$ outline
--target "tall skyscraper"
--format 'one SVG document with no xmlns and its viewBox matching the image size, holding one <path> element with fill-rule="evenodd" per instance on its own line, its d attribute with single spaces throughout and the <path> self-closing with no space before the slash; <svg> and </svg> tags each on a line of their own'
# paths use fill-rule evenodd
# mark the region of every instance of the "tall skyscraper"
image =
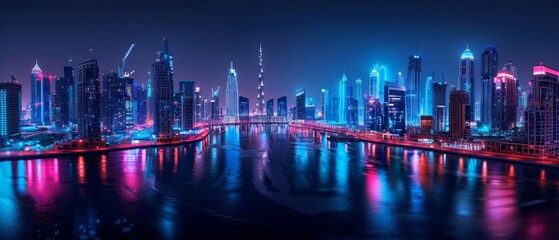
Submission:
<svg viewBox="0 0 559 240">
<path fill-rule="evenodd" d="M 407 125 L 415 126 L 419 126 L 420 107 L 420 101 L 422 98 L 423 91 L 421 91 L 421 66 L 422 58 L 417 55 L 413 55 L 409 57 L 408 67 L 408 71 L 407 80 L 405 88 L 406 96 L 406 121 Z"/>
<path fill-rule="evenodd" d="M 330 102 L 330 95 L 329 90 L 325 89 L 322 89 L 321 92 L 321 105 L 322 119 L 325 121 L 331 121 L 331 114 L 330 107 L 331 109 Z"/>
<path fill-rule="evenodd" d="M 533 97 L 529 100 L 528 107 L 526 114 L 526 120 L 525 133 L 528 144 L 532 145 L 530 148 L 531 153 L 538 155 L 555 155 L 558 149 L 559 137 L 558 115 L 559 99 L 559 94 L 558 90 L 559 86 L 559 71 L 550 68 L 543 65 L 533 67 Z"/>
<path fill-rule="evenodd" d="M 433 84 L 433 108 L 432 112 L 434 117 L 434 124 L 433 128 L 435 132 L 441 132 L 446 131 L 446 126 L 447 100 L 446 96 L 447 88 L 447 82 L 439 82 L 435 81 Z"/>
<path fill-rule="evenodd" d="M 146 123 L 149 124 L 153 124 L 154 120 L 155 111 L 154 108 L 154 94 L 152 78 L 151 72 L 148 72 L 148 76 L 146 88 L 146 93 L 147 97 L 146 106 L 147 110 L 146 119 Z"/>
<path fill-rule="evenodd" d="M 355 87 L 355 96 L 354 96 L 357 101 L 357 119 L 358 125 L 364 125 L 365 118 L 364 97 L 362 89 L 362 82 L 361 78 L 357 78 L 356 80 Z"/>
<path fill-rule="evenodd" d="M 433 91 L 432 86 L 433 88 L 433 83 L 435 80 L 435 73 L 431 74 L 433 75 L 427 77 L 425 82 L 422 84 L 425 85 L 421 87 L 423 91 L 420 106 L 421 104 L 420 114 L 423 115 L 431 115 L 434 113 L 432 112 L 433 106 Z"/>
<path fill-rule="evenodd" d="M 494 79 L 497 75 L 498 55 L 495 46 L 491 45 L 487 45 L 481 55 L 481 96 L 480 117 L 480 121 L 484 124 L 489 124 L 492 120 L 493 101 L 494 83 Z"/>
<path fill-rule="evenodd" d="M 268 117 L 273 117 L 274 115 L 274 99 L 272 98 L 270 99 L 266 102 L 266 112 Z"/>
<path fill-rule="evenodd" d="M 338 122 L 341 123 L 346 123 L 347 119 L 348 103 L 348 91 L 347 86 L 348 86 L 346 73 L 345 75 L 345 72 L 342 76 L 342 78 L 339 83 L 339 103 L 338 118 Z"/>
<path fill-rule="evenodd" d="M 179 83 L 179 93 L 178 91 L 179 96 L 178 103 L 179 101 L 180 110 L 178 111 L 179 115 L 179 128 L 186 131 L 194 129 L 195 109 L 195 82 L 191 80 L 180 80 Z"/>
<path fill-rule="evenodd" d="M 153 65 L 152 63 L 152 67 L 154 94 L 154 134 L 158 141 L 168 141 L 174 138 L 173 131 L 173 87 L 173 61 L 172 54 L 169 52 L 167 39 L 164 39 L 164 50 L 158 52 L 159 57 Z"/>
<path fill-rule="evenodd" d="M 43 73 L 37 61 L 31 72 L 31 93 L 32 115 L 32 121 L 40 125 L 46 125 L 50 124 L 51 120 L 51 116 L 50 107 L 51 103 L 50 90 L 50 79 L 43 75 Z"/>
<path fill-rule="evenodd" d="M 449 137 L 456 139 L 469 139 L 471 131 L 470 126 L 471 107 L 470 102 L 470 98 L 467 92 L 463 90 L 457 90 L 455 89 L 450 92 L 449 113 Z"/>
<path fill-rule="evenodd" d="M 262 46 L 260 42 L 259 49 L 259 71 L 258 82 L 258 86 L 257 91 L 258 89 L 257 102 L 256 106 L 257 108 L 257 115 L 266 115 L 266 112 L 265 103 L 266 105 L 264 93 L 263 70 L 263 69 Z"/>
<path fill-rule="evenodd" d="M 202 120 L 203 112 L 203 100 L 201 94 L 200 87 L 198 86 L 195 87 L 194 96 L 194 122 L 197 123 L 201 121 Z"/>
<path fill-rule="evenodd" d="M 277 99 L 277 116 L 280 117 L 286 117 L 288 116 L 287 105 L 287 98 L 288 97 L 284 96 Z"/>
<path fill-rule="evenodd" d="M 384 122 L 388 131 L 393 134 L 397 134 L 401 136 L 405 135 L 406 129 L 406 115 L 407 109 L 405 98 L 407 96 L 405 88 L 386 85 L 385 88 L 384 94 L 385 101 Z"/>
<path fill-rule="evenodd" d="M 306 97 L 305 90 L 303 89 L 299 91 L 298 91 L 296 95 L 296 112 L 295 119 L 300 120 L 304 120 L 306 115 Z"/>
<path fill-rule="evenodd" d="M 104 131 L 115 133 L 121 133 L 126 131 L 126 119 L 127 113 L 126 108 L 127 94 L 126 83 L 125 79 L 118 76 L 118 73 L 111 72 L 103 76 L 101 108 L 101 113 L 103 128 Z"/>
<path fill-rule="evenodd" d="M 61 77 L 57 77 L 55 80 L 55 91 L 53 105 L 53 113 L 54 111 L 53 117 L 55 124 L 57 128 L 66 127 L 69 125 L 69 119 L 70 97 L 72 89 L 70 83 L 69 79 Z"/>
<path fill-rule="evenodd" d="M 240 121 L 249 121 L 250 119 L 250 106 L 249 99 L 245 97 L 241 96 L 239 96 L 239 117 Z"/>
<path fill-rule="evenodd" d="M 230 118 L 234 118 L 227 121 L 233 120 L 237 117 L 238 117 L 239 112 L 238 107 L 239 106 L 238 101 L 239 97 L 238 96 L 238 90 L 237 75 L 235 70 L 233 67 L 233 62 L 231 62 L 226 86 L 226 117 Z"/>
<path fill-rule="evenodd" d="M 522 90 L 519 86 L 518 90 L 519 98 L 518 97 L 517 116 L 517 120 L 516 125 L 519 127 L 523 127 L 525 124 L 525 113 L 528 106 L 528 91 L 524 90 Z"/>
<path fill-rule="evenodd" d="M 134 120 L 135 124 L 137 124 L 141 125 L 146 124 L 147 106 L 147 93 L 145 88 L 141 85 L 136 82 L 134 82 L 134 91 L 133 95 L 135 99 L 136 103 L 136 107 L 134 112 Z"/>
<path fill-rule="evenodd" d="M 474 63 L 475 63 L 473 54 L 467 47 L 466 50 L 462 53 L 460 63 L 459 69 L 460 83 L 460 90 L 465 91 L 469 95 L 470 101 L 470 110 L 471 112 L 470 117 L 470 121 L 474 121 L 475 117 L 475 110 L 474 106 L 475 102 L 475 90 L 476 90 L 475 86 Z"/>
<path fill-rule="evenodd" d="M 383 105 L 379 99 L 375 99 L 371 96 L 370 96 L 366 104 L 367 114 L 366 113 L 367 119 L 366 124 L 368 129 L 372 131 L 383 131 L 384 129 L 384 124 Z"/>
<path fill-rule="evenodd" d="M 88 140 L 86 141 L 87 147 L 97 146 L 101 139 L 100 91 L 99 68 L 96 59 L 89 59 L 79 63 L 77 68 L 78 74 L 78 134 L 80 138 Z"/>
<path fill-rule="evenodd" d="M 211 106 L 211 120 L 219 120 L 220 115 L 219 96 L 219 87 L 214 91 L 215 90 L 211 89 L 212 94 L 212 98 L 210 102 Z"/>
<path fill-rule="evenodd" d="M 372 96 L 377 99 L 380 98 L 379 84 L 380 80 L 379 74 L 376 69 L 373 69 L 370 74 L 369 83 L 369 88 L 368 95 L 371 96 Z"/>
<path fill-rule="evenodd" d="M 77 83 L 75 80 L 75 76 L 73 67 L 69 64 L 71 64 L 71 59 L 66 67 L 65 65 L 64 68 L 64 78 L 68 79 L 69 85 L 68 89 L 69 95 L 69 121 L 73 123 L 77 123 Z"/>
<path fill-rule="evenodd" d="M 496 77 L 494 79 L 494 94 L 493 92 L 494 99 L 493 118 L 492 125 L 493 129 L 502 131 L 513 129 L 516 125 L 516 120 L 518 97 L 517 81 L 512 72 L 504 70 L 499 70 Z"/>
<path fill-rule="evenodd" d="M 18 139 L 20 136 L 20 125 L 22 89 L 22 85 L 16 82 L 4 82 L 0 84 L 0 146 L 3 146 L 7 142 L 12 139 Z"/>
</svg>

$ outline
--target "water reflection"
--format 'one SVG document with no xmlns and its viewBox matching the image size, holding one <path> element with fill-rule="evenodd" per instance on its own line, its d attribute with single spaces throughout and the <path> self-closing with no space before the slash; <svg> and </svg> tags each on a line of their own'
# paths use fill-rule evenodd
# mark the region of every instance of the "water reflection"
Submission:
<svg viewBox="0 0 559 240">
<path fill-rule="evenodd" d="M 290 128 L 284 125 L 216 126 L 207 139 L 195 144 L 36 160 L 0 162 L 0 212 L 3 218 L 0 228 L 0 238 L 138 238 L 186 238 L 192 234 L 205 235 L 212 233 L 215 238 L 231 237 L 236 234 L 246 237 L 256 231 L 273 231 L 277 237 L 297 237 L 302 231 L 312 237 L 385 238 L 414 238 L 418 236 L 429 238 L 515 238 L 542 239 L 559 234 L 554 224 L 558 218 L 559 176 L 557 170 L 440 153 L 367 143 L 328 142 L 326 133 Z"/>
</svg>

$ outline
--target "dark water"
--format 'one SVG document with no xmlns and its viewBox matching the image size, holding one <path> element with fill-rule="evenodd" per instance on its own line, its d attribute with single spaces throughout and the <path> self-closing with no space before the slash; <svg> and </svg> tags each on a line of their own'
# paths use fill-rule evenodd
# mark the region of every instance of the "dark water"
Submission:
<svg viewBox="0 0 559 240">
<path fill-rule="evenodd" d="M 205 238 L 210 239 L 239 238 L 313 239 L 320 238 L 453 239 L 557 239 L 559 235 L 559 172 L 553 169 L 462 157 L 448 154 L 363 143 L 329 143 L 321 133 L 290 128 L 283 125 L 261 125 L 248 127 L 218 127 L 204 142 L 156 149 L 144 149 L 52 159 L 0 162 L 0 239 L 71 238 L 149 239 L 160 238 L 168 239 Z"/>
</svg>

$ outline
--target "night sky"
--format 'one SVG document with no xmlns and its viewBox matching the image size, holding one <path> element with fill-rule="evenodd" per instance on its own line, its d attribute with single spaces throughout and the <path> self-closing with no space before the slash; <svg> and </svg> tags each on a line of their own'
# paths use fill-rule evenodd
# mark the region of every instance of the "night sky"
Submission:
<svg viewBox="0 0 559 240">
<path fill-rule="evenodd" d="M 559 20 L 554 2 L 478 1 L 385 1 L 381 3 L 354 1 L 195 1 L 130 1 L 126 0 L 68 1 L 51 0 L 47 1 L 3 1 L 0 5 L 0 81 L 8 81 L 13 74 L 23 85 L 23 105 L 29 102 L 30 72 L 37 58 L 44 74 L 60 76 L 69 55 L 74 61 L 74 67 L 81 60 L 92 57 L 99 61 L 101 74 L 116 70 L 119 62 L 132 42 L 137 44 L 129 59 L 129 67 L 137 72 L 132 76 L 144 83 L 156 56 L 156 51 L 163 49 L 162 38 L 167 37 L 175 60 L 175 81 L 186 79 L 198 81 L 204 95 L 209 97 L 209 88 L 221 86 L 220 94 L 223 99 L 229 61 L 233 61 L 238 73 L 239 95 L 250 97 L 253 108 L 257 92 L 258 62 L 258 43 L 263 44 L 266 98 L 288 95 L 289 106 L 293 104 L 296 90 L 303 87 L 318 105 L 321 88 L 328 88 L 337 96 L 337 82 L 345 71 L 352 82 L 358 77 L 362 77 L 367 87 L 369 73 L 375 63 L 386 65 L 391 79 L 400 71 L 406 73 L 408 56 L 415 53 L 415 48 L 419 44 L 419 53 L 423 58 L 422 79 L 435 70 L 444 73 L 449 84 L 457 84 L 459 57 L 468 44 L 476 59 L 476 83 L 479 88 L 480 68 L 480 54 L 486 44 L 495 44 L 499 53 L 499 68 L 509 59 L 516 63 L 522 86 L 530 78 L 532 66 L 542 62 L 553 68 L 559 68 L 558 26 Z"/>
</svg>

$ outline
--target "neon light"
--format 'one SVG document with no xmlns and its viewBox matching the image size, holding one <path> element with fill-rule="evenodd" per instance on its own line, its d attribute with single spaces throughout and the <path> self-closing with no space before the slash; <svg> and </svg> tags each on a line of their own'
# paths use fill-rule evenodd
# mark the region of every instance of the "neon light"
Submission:
<svg viewBox="0 0 559 240">
<path fill-rule="evenodd" d="M 558 76 L 559 76 L 559 71 L 552 69 L 542 65 L 538 66 L 534 66 L 533 69 L 533 75 L 544 75 L 548 73 Z"/>
<path fill-rule="evenodd" d="M 467 48 L 462 54 L 461 57 L 461 59 L 467 59 L 465 58 L 469 59 L 474 60 L 474 57 L 472 52 Z"/>
</svg>

